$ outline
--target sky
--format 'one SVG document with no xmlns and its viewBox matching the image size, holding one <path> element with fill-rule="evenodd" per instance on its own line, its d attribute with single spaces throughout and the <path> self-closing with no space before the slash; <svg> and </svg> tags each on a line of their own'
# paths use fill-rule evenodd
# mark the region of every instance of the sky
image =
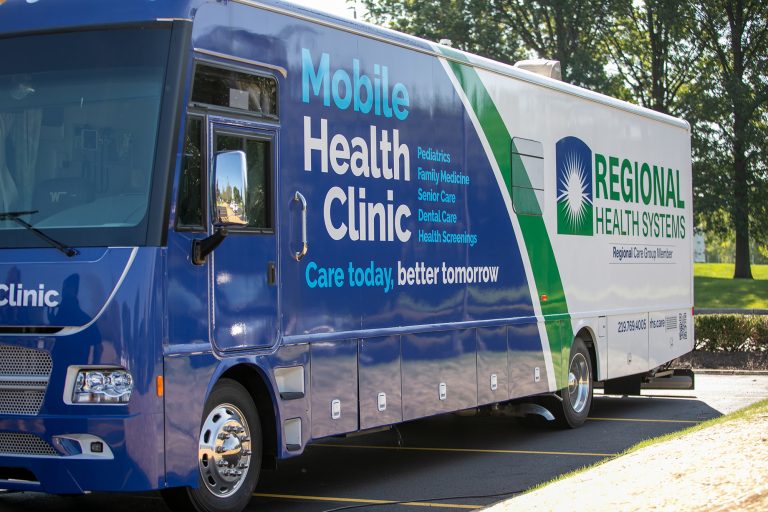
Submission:
<svg viewBox="0 0 768 512">
<path fill-rule="evenodd" d="M 348 4 L 346 0 L 286 0 L 290 2 L 310 7 L 315 9 L 329 12 L 339 16 L 350 18 L 353 18 L 353 12 L 352 5 Z M 358 18 L 362 18 L 360 14 L 363 8 L 361 2 L 355 2 L 357 5 Z"/>
</svg>

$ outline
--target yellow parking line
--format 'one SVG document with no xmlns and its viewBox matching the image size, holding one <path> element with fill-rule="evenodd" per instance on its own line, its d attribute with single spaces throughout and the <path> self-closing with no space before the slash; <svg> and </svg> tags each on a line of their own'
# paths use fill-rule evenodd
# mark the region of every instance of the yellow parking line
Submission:
<svg viewBox="0 0 768 512">
<path fill-rule="evenodd" d="M 680 395 L 658 394 L 645 393 L 640 396 L 647 398 L 653 398 L 676 399 L 698 399 L 698 396 L 690 395 Z"/>
<path fill-rule="evenodd" d="M 589 417 L 588 420 L 597 421 L 606 421 L 629 422 L 656 423 L 674 423 L 693 424 L 697 424 L 701 421 L 689 420 L 679 420 L 657 419 L 624 418 L 609 418 L 593 417 Z"/>
<path fill-rule="evenodd" d="M 327 502 L 354 503 L 376 505 L 396 505 L 420 507 L 442 508 L 465 509 L 479 509 L 483 506 L 477 505 L 449 504 L 422 502 L 399 502 L 388 500 L 380 500 L 351 498 L 295 495 L 260 493 L 254 493 L 253 496 L 267 498 L 301 500 Z"/>
<path fill-rule="evenodd" d="M 332 444 L 313 444 L 309 446 L 341 448 L 360 449 L 393 450 L 404 451 L 452 452 L 461 453 L 481 453 L 504 454 L 555 455 L 580 456 L 605 457 L 611 457 L 616 454 L 583 452 L 547 451 L 519 450 L 483 449 L 440 448 L 434 447 L 406 447 L 384 446 L 360 445 Z"/>
</svg>

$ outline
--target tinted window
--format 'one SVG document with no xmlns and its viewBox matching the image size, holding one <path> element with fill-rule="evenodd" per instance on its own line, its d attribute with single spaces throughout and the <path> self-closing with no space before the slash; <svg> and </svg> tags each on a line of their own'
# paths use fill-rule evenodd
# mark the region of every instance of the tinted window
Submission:
<svg viewBox="0 0 768 512">
<path fill-rule="evenodd" d="M 255 75 L 199 64 L 196 69 L 192 95 L 192 103 L 211 105 L 254 113 L 270 117 L 277 117 L 277 82 L 272 78 Z"/>
<path fill-rule="evenodd" d="M 179 227 L 203 229 L 205 221 L 204 217 L 203 156 L 202 148 L 203 132 L 203 119 L 196 117 L 190 117 L 187 123 L 187 131 L 185 136 L 184 151 L 182 163 L 182 173 L 179 188 L 179 197 L 177 215 Z"/>
<path fill-rule="evenodd" d="M 106 230 L 112 244 L 138 245 L 146 236 L 147 212 L 170 36 L 165 28 L 94 31 L 0 39 L 0 54 L 4 63 L 0 67 L 0 211 L 33 211 L 22 218 L 67 243 L 81 245 L 103 245 Z M 0 246 L 40 246 L 41 241 L 12 221 L 0 221 Z"/>
<path fill-rule="evenodd" d="M 512 202 L 515 212 L 526 215 L 541 215 L 544 208 L 544 171 L 543 148 L 541 142 L 515 137 L 512 142 L 511 180 L 511 190 Z"/>
</svg>

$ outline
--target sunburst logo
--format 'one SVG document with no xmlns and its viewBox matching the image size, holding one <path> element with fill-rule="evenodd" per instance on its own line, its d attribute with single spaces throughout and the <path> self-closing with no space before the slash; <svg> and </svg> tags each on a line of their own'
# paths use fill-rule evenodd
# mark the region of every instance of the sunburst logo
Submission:
<svg viewBox="0 0 768 512">
<path fill-rule="evenodd" d="M 592 151 L 583 141 L 575 137 L 565 137 L 556 143 L 557 186 L 557 211 L 558 233 L 563 234 L 593 236 L 593 204 L 592 181 Z"/>
</svg>

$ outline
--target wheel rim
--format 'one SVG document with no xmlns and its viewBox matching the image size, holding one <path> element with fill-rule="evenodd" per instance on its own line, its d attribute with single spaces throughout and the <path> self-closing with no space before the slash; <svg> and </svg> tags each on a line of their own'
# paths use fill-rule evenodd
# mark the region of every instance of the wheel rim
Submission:
<svg viewBox="0 0 768 512">
<path fill-rule="evenodd" d="M 236 407 L 230 404 L 221 404 L 213 409 L 208 415 L 203 425 L 200 435 L 198 461 L 202 479 L 208 489 L 213 495 L 224 498 L 233 494 L 240 488 L 246 478 L 251 461 L 251 433 L 243 413 Z"/>
<path fill-rule="evenodd" d="M 570 364 L 568 386 L 570 404 L 573 410 L 577 413 L 582 413 L 585 409 L 589 400 L 590 381 L 589 370 L 587 360 L 583 354 L 577 353 L 572 359 Z"/>
</svg>

